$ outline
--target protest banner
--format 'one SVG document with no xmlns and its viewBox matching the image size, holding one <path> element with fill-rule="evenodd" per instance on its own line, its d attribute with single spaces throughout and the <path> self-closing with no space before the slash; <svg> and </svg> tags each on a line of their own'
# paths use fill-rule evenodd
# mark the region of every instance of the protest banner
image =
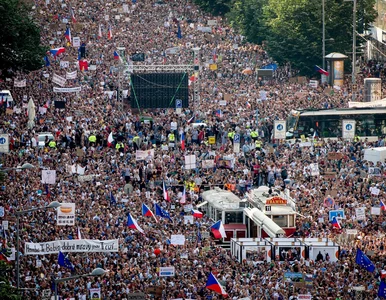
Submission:
<svg viewBox="0 0 386 300">
<path fill-rule="evenodd" d="M 76 79 L 77 75 L 77 71 L 76 70 L 72 72 L 66 72 L 66 79 Z"/>
<path fill-rule="evenodd" d="M 175 276 L 175 267 L 160 267 L 159 274 L 160 277 L 171 277 Z"/>
<path fill-rule="evenodd" d="M 25 243 L 25 255 L 36 255 L 57 254 L 59 251 L 64 252 L 88 253 L 101 252 L 118 252 L 119 248 L 118 239 L 112 240 L 93 240 L 83 239 L 81 240 L 59 240 L 46 242 L 36 243 Z"/>
<path fill-rule="evenodd" d="M 59 86 L 64 87 L 66 83 L 66 78 L 60 76 L 54 73 L 52 78 L 52 82 L 59 85 Z"/>
<path fill-rule="evenodd" d="M 42 170 L 41 177 L 43 178 L 41 179 L 42 183 L 47 184 L 55 184 L 56 180 L 56 170 Z"/>
<path fill-rule="evenodd" d="M 144 150 L 146 151 L 140 150 L 136 150 L 136 161 L 143 160 L 145 160 L 150 159 L 154 157 L 154 149 L 149 149 L 151 150 Z"/>
<path fill-rule="evenodd" d="M 57 210 L 57 225 L 67 225 L 71 226 L 75 225 L 75 203 L 62 203 L 62 204 Z"/>
<path fill-rule="evenodd" d="M 66 88 L 62 88 L 54 87 L 53 90 L 53 92 L 60 93 L 72 93 L 79 92 L 81 91 L 81 87 Z"/>
<path fill-rule="evenodd" d="M 14 87 L 26 87 L 26 79 L 22 80 L 16 80 L 15 78 L 14 83 Z"/>
</svg>

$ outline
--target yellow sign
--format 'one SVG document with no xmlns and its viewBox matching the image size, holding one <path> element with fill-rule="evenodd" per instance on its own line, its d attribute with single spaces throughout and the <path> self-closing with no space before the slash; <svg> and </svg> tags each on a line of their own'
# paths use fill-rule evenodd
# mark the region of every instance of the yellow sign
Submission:
<svg viewBox="0 0 386 300">
<path fill-rule="evenodd" d="M 343 86 L 344 74 L 344 64 L 343 60 L 336 60 L 338 61 L 334 61 L 334 85 L 337 86 Z"/>
<path fill-rule="evenodd" d="M 267 200 L 266 201 L 266 205 L 285 205 L 287 204 L 287 200 L 281 197 L 276 196 L 271 198 Z"/>
<path fill-rule="evenodd" d="M 214 71 L 217 70 L 217 64 L 210 64 L 209 66 L 210 70 Z"/>
<path fill-rule="evenodd" d="M 301 137 L 301 141 L 304 142 L 306 141 L 306 138 L 304 134 L 303 134 L 299 137 Z"/>
<path fill-rule="evenodd" d="M 215 136 L 209 136 L 208 138 L 209 144 L 215 144 L 216 142 Z"/>
</svg>

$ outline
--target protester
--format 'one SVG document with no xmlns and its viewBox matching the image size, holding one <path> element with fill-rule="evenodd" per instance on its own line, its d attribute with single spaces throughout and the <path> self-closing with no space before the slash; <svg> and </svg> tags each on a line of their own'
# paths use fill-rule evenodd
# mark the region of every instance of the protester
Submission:
<svg viewBox="0 0 386 300">
<path fill-rule="evenodd" d="M 2 192 L 5 218 L 10 221 L 9 229 L 2 232 L 9 245 L 14 247 L 16 243 L 15 211 L 47 205 L 52 200 L 76 205 L 76 226 L 58 226 L 54 209 L 23 215 L 20 221 L 21 260 L 20 277 L 27 299 L 42 299 L 43 290 L 52 289 L 52 278 L 62 278 L 76 274 L 87 274 L 97 267 L 110 271 L 105 275 L 69 281 L 58 286 L 59 295 L 64 298 L 87 299 L 91 288 L 101 288 L 102 299 L 125 299 L 129 293 L 142 292 L 149 294 L 150 288 L 162 287 L 161 299 L 219 299 L 223 297 L 205 288 L 208 275 L 212 273 L 221 281 L 230 299 L 294 299 L 299 294 L 311 293 L 313 299 L 357 299 L 356 286 L 365 286 L 361 299 L 375 299 L 379 283 L 378 275 L 385 267 L 385 244 L 383 211 L 380 216 L 370 215 L 370 209 L 385 199 L 384 162 L 378 165 L 382 176 L 369 176 L 369 165 L 363 158 L 362 150 L 380 144 L 365 142 L 321 141 L 311 147 L 301 147 L 299 142 L 292 145 L 274 141 L 272 135 L 273 121 L 286 118 L 291 110 L 301 108 L 325 108 L 346 107 L 353 94 L 348 84 L 338 89 L 322 85 L 315 89 L 299 79 L 289 66 L 277 69 L 274 79 L 264 83 L 254 74 L 243 74 L 246 68 L 253 70 L 272 62 L 260 46 L 250 44 L 228 25 L 225 18 L 206 15 L 190 2 L 183 5 L 175 1 L 134 1 L 126 6 L 109 1 L 77 2 L 71 9 L 63 2 L 35 3 L 33 14 L 42 29 L 42 42 L 54 48 L 65 46 L 66 52 L 55 57 L 48 55 L 50 65 L 29 74 L 15 73 L 17 80 L 26 80 L 26 87 L 14 87 L 12 81 L 1 82 L 1 89 L 11 90 L 15 103 L 3 104 L 1 131 L 10 135 L 10 152 L 2 156 L 2 168 L 13 168 L 30 162 L 36 168 L 19 171 L 9 169 Z M 261 185 L 289 189 L 301 216 L 297 220 L 295 237 L 333 238 L 341 245 L 339 261 L 335 264 L 326 260 L 258 264 L 238 263 L 225 248 L 218 247 L 213 239 L 199 237 L 217 220 L 195 219 L 194 225 L 184 224 L 184 205 L 201 203 L 201 192 L 216 186 L 229 189 L 242 198 L 248 190 Z M 125 47 L 126 61 L 135 53 L 145 53 L 145 61 L 128 64 L 162 65 L 193 64 L 193 47 L 200 47 L 200 104 L 195 107 L 191 106 L 178 116 L 172 108 L 141 112 L 153 118 L 151 122 L 142 122 L 136 107 L 117 101 L 114 92 L 118 86 L 120 60 L 113 59 L 118 47 Z M 69 253 L 67 257 L 74 267 L 74 271 L 59 265 L 57 254 L 24 256 L 24 243 L 77 239 L 79 231 L 83 239 L 102 240 L 119 239 L 119 252 L 105 253 Z M 328 219 L 328 209 L 323 203 L 328 191 L 334 191 L 334 208 L 345 210 L 345 219 L 341 221 L 342 230 L 334 229 Z M 282 279 L 285 271 L 313 274 L 313 290 L 291 286 Z M 75 78 L 66 80 L 65 88 L 82 88 L 77 93 L 58 93 L 53 91 L 53 74 L 64 77 L 77 70 Z M 377 271 L 374 275 L 359 267 L 354 261 L 357 246 L 367 254 L 376 265 Z M 142 203 L 153 209 L 155 202 L 170 213 L 170 219 L 142 216 Z M 85 60 L 78 61 L 78 48 L 66 43 L 64 33 L 67 28 L 71 29 L 72 43 L 77 36 L 85 46 L 79 55 Z M 317 161 L 321 171 L 336 171 L 336 177 L 310 176 L 309 164 Z M 33 98 L 36 108 L 35 126 L 28 128 L 27 102 Z M 44 185 L 41 181 L 41 170 L 56 170 L 55 184 Z M 380 64 L 371 61 L 363 70 L 363 76 L 384 73 Z M 183 234 L 186 238 L 185 246 L 172 246 L 169 241 L 171 234 Z M 174 266 L 177 274 L 173 277 L 159 277 L 159 267 Z M 366 206 L 367 221 L 358 221 L 354 209 L 359 206 Z M 185 155 L 196 155 L 197 163 L 190 171 L 185 168 Z M 241 134 L 241 153 L 233 153 L 234 133 Z M 144 233 L 127 226 L 128 215 L 135 218 Z M 359 229 L 359 236 L 350 240 L 343 233 L 346 228 Z M 208 20 L 217 20 L 210 33 L 200 32 L 197 27 L 207 27 Z M 216 163 L 216 167 L 202 168 L 202 162 L 212 157 Z M 338 160 L 328 160 L 328 152 L 341 152 L 343 157 Z M 136 149 L 150 152 L 143 160 L 136 160 Z M 188 121 L 193 118 L 207 125 L 198 128 Z M 176 54 L 165 54 L 167 48 L 180 47 Z M 55 108 L 55 101 L 65 101 L 65 109 Z M 369 189 L 373 186 L 379 187 L 380 193 L 376 197 Z M 228 156 L 235 159 L 231 167 L 222 158 Z M 363 98 L 363 85 L 359 84 L 358 102 Z M 185 134 L 184 147 L 181 147 L 181 133 Z M 209 143 L 209 136 L 215 136 L 214 144 Z M 51 140 L 44 133 L 53 134 Z"/>
</svg>

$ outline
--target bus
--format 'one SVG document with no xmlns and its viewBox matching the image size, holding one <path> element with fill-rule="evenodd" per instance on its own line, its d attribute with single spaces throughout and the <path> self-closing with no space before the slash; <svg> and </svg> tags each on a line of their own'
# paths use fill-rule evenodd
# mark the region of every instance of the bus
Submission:
<svg viewBox="0 0 386 300">
<path fill-rule="evenodd" d="M 386 108 L 368 108 L 317 109 L 301 110 L 292 110 L 287 119 L 287 130 L 286 135 L 287 139 L 307 138 L 311 138 L 316 136 L 320 138 L 330 138 L 334 139 L 342 137 L 342 120 L 355 120 L 356 122 L 355 134 L 359 136 L 362 140 L 366 138 L 370 141 L 376 141 L 378 137 L 386 134 Z"/>
</svg>

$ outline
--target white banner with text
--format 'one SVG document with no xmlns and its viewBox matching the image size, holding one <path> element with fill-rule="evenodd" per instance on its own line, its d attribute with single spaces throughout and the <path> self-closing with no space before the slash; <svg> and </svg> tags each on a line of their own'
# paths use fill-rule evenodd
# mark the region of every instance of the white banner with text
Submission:
<svg viewBox="0 0 386 300">
<path fill-rule="evenodd" d="M 118 252 L 119 248 L 118 243 L 118 239 L 112 240 L 91 240 L 84 239 L 80 240 L 60 240 L 47 242 L 37 243 L 25 243 L 25 255 L 36 255 L 55 254 L 59 252 L 80 252 L 84 253 L 101 252 Z"/>
</svg>

